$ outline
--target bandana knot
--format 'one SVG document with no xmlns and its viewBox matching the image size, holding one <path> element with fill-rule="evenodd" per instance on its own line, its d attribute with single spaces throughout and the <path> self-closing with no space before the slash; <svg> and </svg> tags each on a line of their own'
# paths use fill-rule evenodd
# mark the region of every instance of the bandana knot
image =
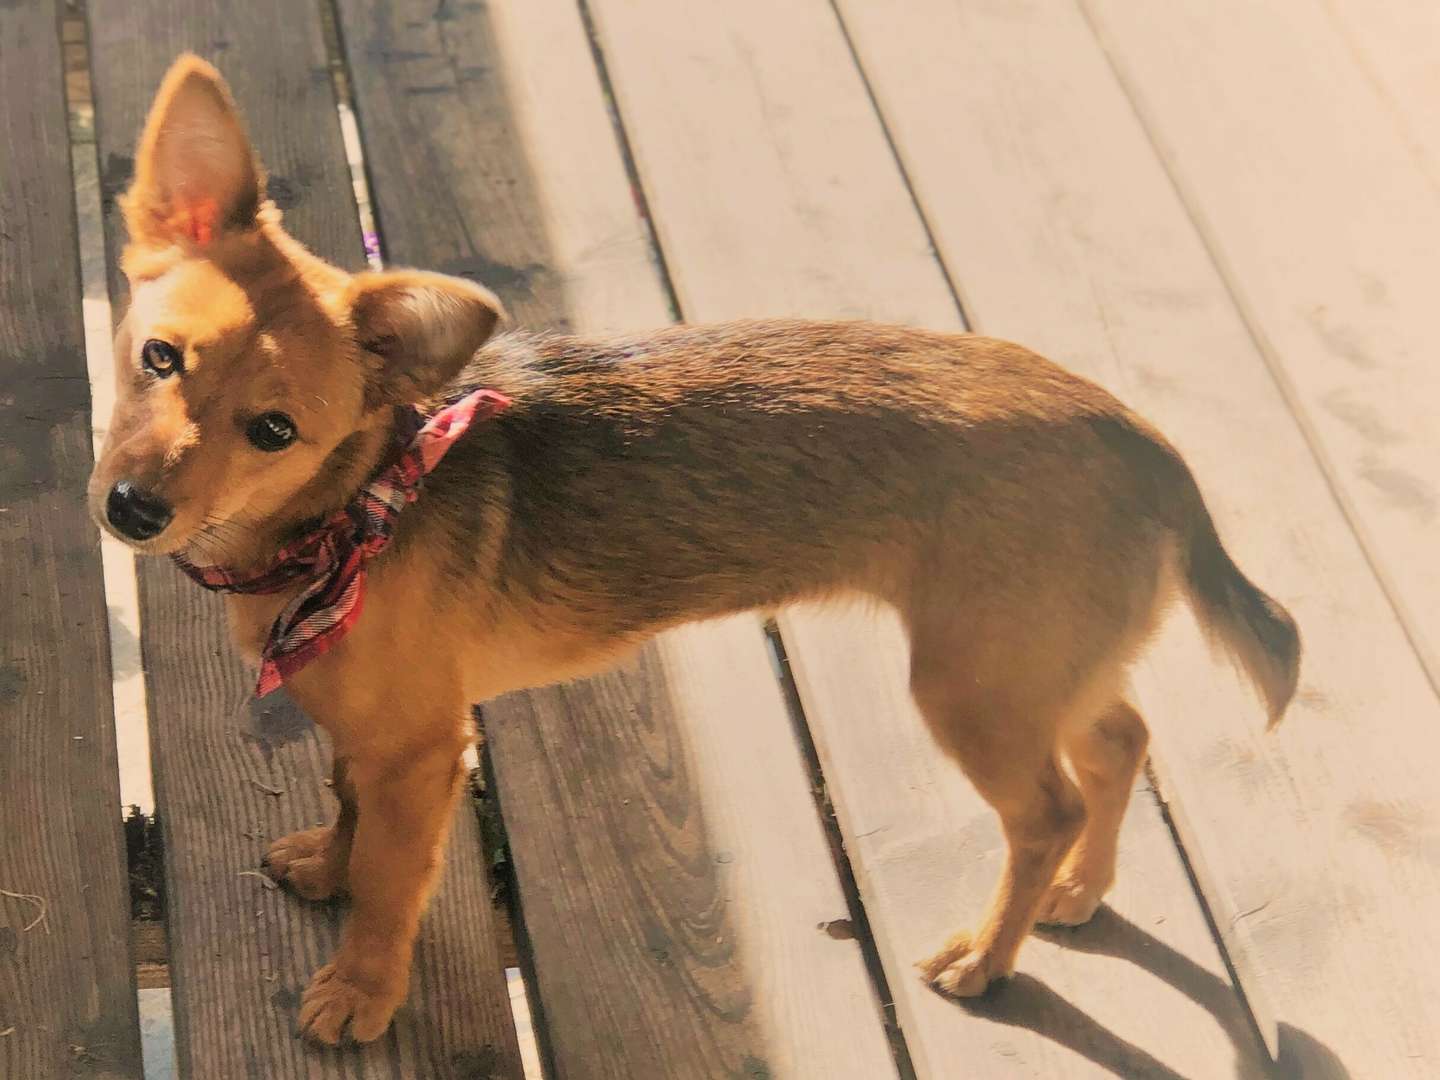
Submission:
<svg viewBox="0 0 1440 1080">
<path fill-rule="evenodd" d="M 361 613 L 365 594 L 366 563 L 386 548 L 392 539 L 400 511 L 417 499 L 423 480 L 474 422 L 491 419 L 510 404 L 510 399 L 495 390 L 477 389 L 425 418 L 413 409 L 405 417 L 397 441 L 414 432 L 397 455 L 347 504 L 280 549 L 266 566 L 251 572 L 234 572 L 221 567 L 195 565 L 178 553 L 171 557 L 188 576 L 209 590 L 245 594 L 274 594 L 303 581 L 303 587 L 285 606 L 272 625 L 262 651 L 256 694 L 261 697 L 277 689 L 287 678 L 338 643 L 353 626 Z"/>
</svg>

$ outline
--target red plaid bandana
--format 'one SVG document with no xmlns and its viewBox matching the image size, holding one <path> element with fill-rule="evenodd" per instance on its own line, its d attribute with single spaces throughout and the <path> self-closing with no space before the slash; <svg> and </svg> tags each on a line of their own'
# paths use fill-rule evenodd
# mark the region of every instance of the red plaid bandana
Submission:
<svg viewBox="0 0 1440 1080">
<path fill-rule="evenodd" d="M 305 585 L 276 618 L 263 648 L 256 694 L 261 697 L 277 689 L 284 680 L 335 645 L 352 627 L 361 613 L 365 593 L 366 563 L 389 545 L 400 510 L 417 498 L 423 480 L 474 421 L 490 419 L 510 404 L 510 399 L 496 391 L 481 388 L 425 418 L 412 411 L 404 430 L 416 432 L 395 460 L 373 477 L 349 504 L 279 550 L 268 566 L 254 572 L 240 574 L 218 567 L 195 565 L 177 553 L 173 559 L 189 577 L 210 590 L 250 594 L 267 594 L 282 591 L 303 578 Z"/>
</svg>

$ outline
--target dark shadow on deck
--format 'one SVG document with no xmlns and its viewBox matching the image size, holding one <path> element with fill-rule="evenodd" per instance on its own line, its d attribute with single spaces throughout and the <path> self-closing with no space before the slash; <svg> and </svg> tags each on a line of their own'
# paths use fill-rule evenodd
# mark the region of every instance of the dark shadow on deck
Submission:
<svg viewBox="0 0 1440 1080">
<path fill-rule="evenodd" d="M 1039 928 L 1037 936 L 1075 950 L 1129 961 L 1181 992 L 1216 1018 L 1236 1049 L 1235 1076 L 1315 1080 L 1349 1080 L 1350 1074 L 1336 1055 L 1317 1039 L 1289 1024 L 1279 1024 L 1279 1061 L 1271 1062 L 1232 985 L 1105 905 L 1087 925 L 1073 929 Z M 1168 1080 L 1182 1076 L 1146 1051 L 1121 1038 L 1038 980 L 1021 972 L 981 998 L 959 1004 L 974 1015 L 1041 1034 L 1120 1077 Z"/>
</svg>

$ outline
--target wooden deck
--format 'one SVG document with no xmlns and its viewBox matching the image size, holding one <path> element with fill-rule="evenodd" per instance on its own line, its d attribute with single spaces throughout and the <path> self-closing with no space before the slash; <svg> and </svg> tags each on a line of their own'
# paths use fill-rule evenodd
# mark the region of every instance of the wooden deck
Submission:
<svg viewBox="0 0 1440 1080">
<path fill-rule="evenodd" d="M 383 258 L 471 276 L 498 290 L 518 324 L 589 332 L 756 315 L 859 316 L 1012 337 L 1099 381 L 1158 423 L 1192 463 L 1236 561 L 1295 612 L 1307 644 L 1300 696 L 1282 728 L 1266 736 L 1260 708 L 1179 611 L 1136 673 L 1136 697 L 1154 732 L 1153 761 L 1125 824 L 1119 885 L 1091 926 L 1032 939 L 1015 978 L 980 1002 L 958 1006 L 923 987 L 910 966 L 981 910 L 1003 854 L 993 815 L 928 741 L 905 692 L 903 641 L 884 614 L 789 610 L 770 629 L 748 616 L 671 633 L 605 677 L 485 704 L 487 774 L 509 838 L 506 882 L 546 1076 L 570 1078 L 1209 1077 L 1422 1078 L 1440 1075 L 1440 577 L 1433 551 L 1440 515 L 1440 382 L 1433 313 L 1440 257 L 1440 9 L 1432 0 L 1016 0 L 333 0 L 333 6 L 272 0 L 87 0 L 89 71 L 109 255 L 121 242 L 112 197 L 127 184 L 132 146 L 159 75 L 182 48 L 211 57 L 231 81 L 294 234 L 344 266 L 364 266 L 363 233 L 336 101 L 355 115 Z M 0 3 L 0 1079 L 142 1076 L 117 805 L 119 799 L 101 548 L 82 506 L 89 455 L 79 264 L 57 2 Z M 511 923 L 492 903 L 493 859 L 471 805 L 460 811 L 445 879 L 421 936 L 412 997 L 381 1044 L 325 1052 L 294 1037 L 297 995 L 336 942 L 338 917 L 266 889 L 253 871 L 269 838 L 330 815 L 323 741 L 291 704 L 253 703 L 214 599 L 150 561 L 138 573 L 155 795 L 164 826 L 177 1071 L 181 1077 L 520 1077 L 521 1060 L 503 971 Z"/>
</svg>

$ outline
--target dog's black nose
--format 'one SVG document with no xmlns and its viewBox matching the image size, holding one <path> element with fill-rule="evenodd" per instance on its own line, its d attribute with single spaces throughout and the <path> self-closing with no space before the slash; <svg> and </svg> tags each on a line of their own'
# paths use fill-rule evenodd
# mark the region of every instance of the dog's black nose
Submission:
<svg viewBox="0 0 1440 1080">
<path fill-rule="evenodd" d="M 106 503 L 106 516 L 109 523 L 125 537 L 139 541 L 151 539 L 163 532 L 174 516 L 173 508 L 161 498 L 135 486 L 127 480 L 121 480 L 110 490 Z"/>
</svg>

